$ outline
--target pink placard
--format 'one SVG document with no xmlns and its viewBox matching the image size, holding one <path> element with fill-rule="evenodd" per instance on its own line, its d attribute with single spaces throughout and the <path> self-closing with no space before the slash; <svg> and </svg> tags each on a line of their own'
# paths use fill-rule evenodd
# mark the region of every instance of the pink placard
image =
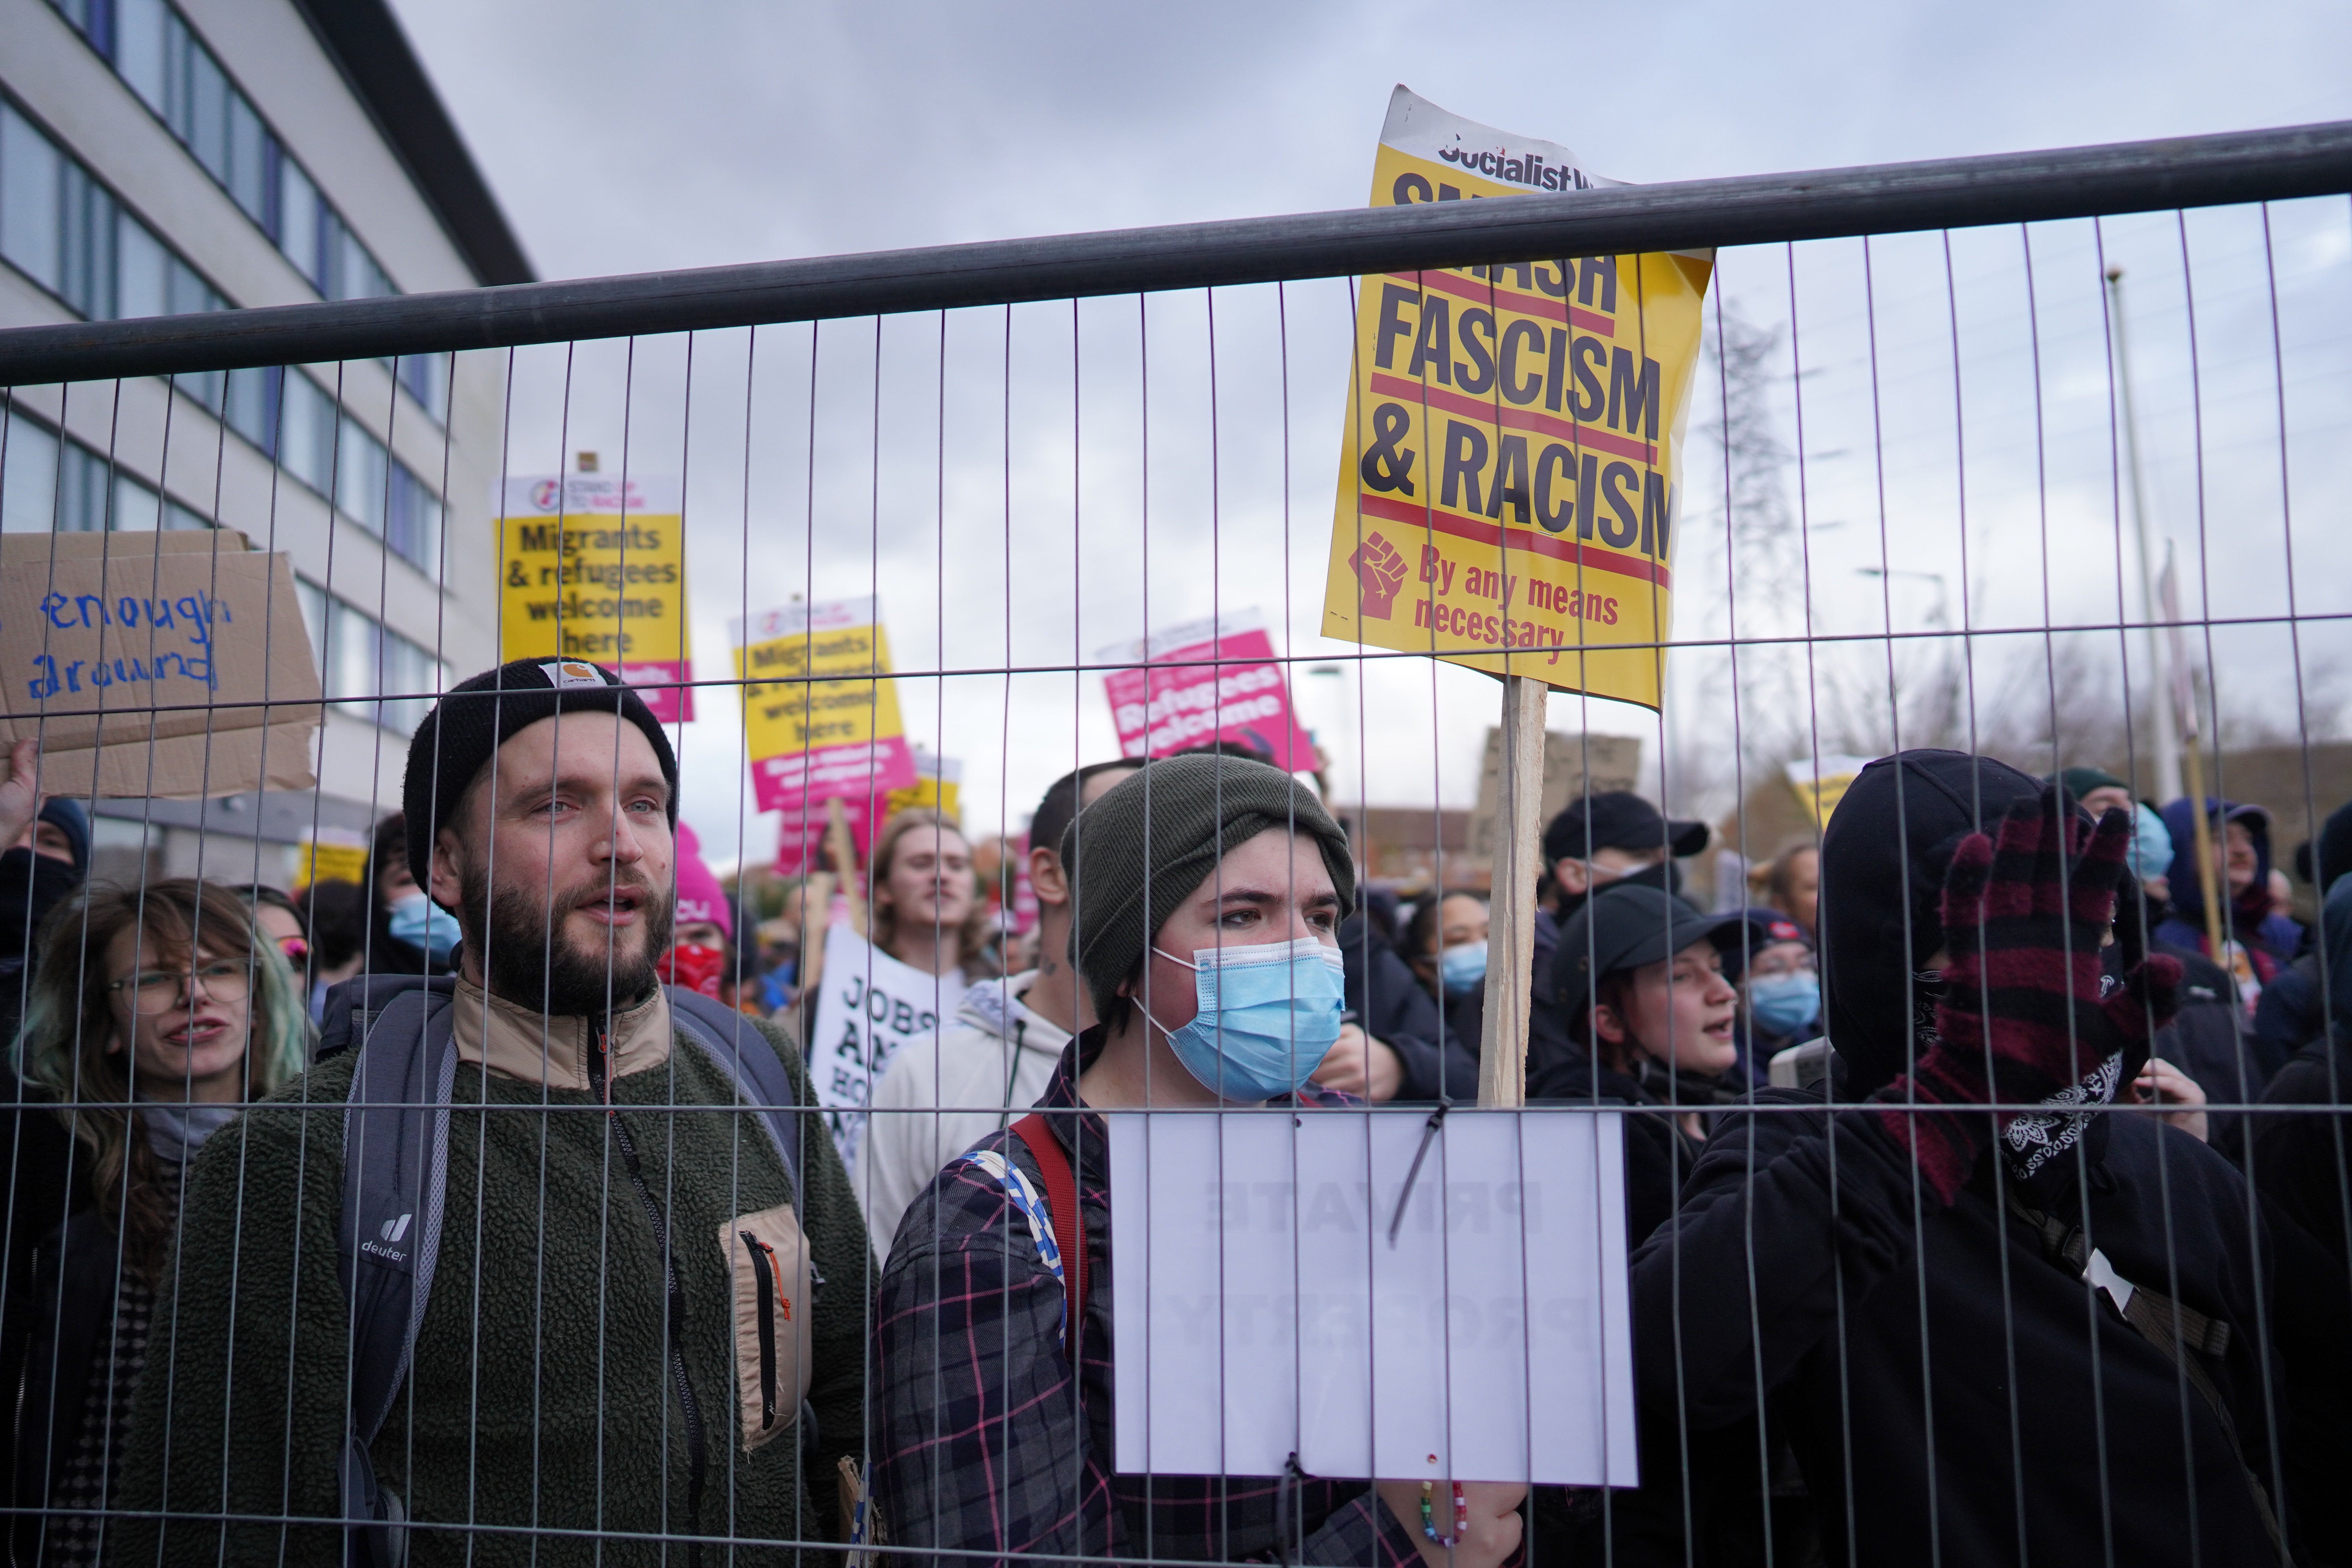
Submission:
<svg viewBox="0 0 2352 1568">
<path fill-rule="evenodd" d="M 636 689 L 658 722 L 665 724 L 689 721 L 695 718 L 694 694 L 688 665 L 675 661 L 634 661 L 619 665 L 617 671 L 625 682 Z"/>
<path fill-rule="evenodd" d="M 1234 742 L 1268 757 L 1286 772 L 1314 767 L 1313 742 L 1295 716 L 1283 665 L 1274 660 L 1270 637 L 1264 629 L 1228 630 L 1223 635 L 1171 646 L 1154 640 L 1144 667 L 1114 670 L 1104 678 L 1122 755 L 1160 757 L 1217 741 Z"/>
<path fill-rule="evenodd" d="M 830 823 L 825 801 L 812 802 L 804 814 L 797 800 L 783 807 L 779 821 L 779 844 L 773 870 L 781 877 L 796 878 L 824 867 L 823 842 Z M 844 799 L 843 805 L 855 852 L 861 865 L 867 859 L 875 833 L 887 812 L 882 796 Z"/>
<path fill-rule="evenodd" d="M 751 766 L 757 810 L 798 812 L 805 802 L 820 804 L 831 798 L 859 799 L 912 786 L 918 778 L 911 747 L 902 735 L 886 739 L 823 748 L 755 760 Z"/>
</svg>

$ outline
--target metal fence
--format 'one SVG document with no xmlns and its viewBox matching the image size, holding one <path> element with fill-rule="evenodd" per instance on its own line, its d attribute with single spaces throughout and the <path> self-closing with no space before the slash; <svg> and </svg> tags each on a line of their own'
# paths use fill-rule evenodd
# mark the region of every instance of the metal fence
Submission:
<svg viewBox="0 0 2352 1568">
<path fill-rule="evenodd" d="M 2352 740 L 2343 516 L 2352 365 L 2352 124 L 1988 158 L 1343 212 L 2 332 L 5 717 L 37 773 L 0 792 L 26 837 L 0 877 L 16 1089 L 4 1278 L 14 1545 L 20 1561 L 751 1560 L 778 1550 L 989 1560 L 1644 1563 L 2352 1560 L 2342 1494 L 2351 1237 L 2336 1019 L 2352 934 Z M 1508 641 L 1528 661 L 1657 656 L 1654 709 L 1558 686 L 1517 732 L 1457 615 L 1413 652 L 1323 636 L 1326 569 L 1488 517 L 1504 621 L 1538 478 L 1424 446 L 1419 523 L 1363 507 L 1373 427 L 1346 402 L 1365 290 L 1489 303 L 1539 263 L 1571 332 L 1573 263 L 1712 249 L 1679 491 L 1651 514 L 1669 631 L 1626 639 L 1579 607 Z M 1206 950 L 1311 938 L 1343 953 L 1194 980 L 1140 949 L 1181 929 Z M 1412 395 L 1504 404 L 1466 321 Z M 667 636 L 666 648 L 533 641 L 539 616 Z M 846 762 L 904 793 L 827 786 L 826 694 L 845 693 Z M 1528 1104 L 1479 1108 L 1481 1053 L 1525 1053 Z M 2123 815 L 2101 829 L 2034 816 L 2043 776 Z M 628 665 L 658 710 L 638 732 L 596 664 Z M 1343 1033 L 1291 1106 L 1326 988 Z M 450 689 L 510 655 L 546 673 L 477 696 Z M 1224 739 L 1193 763 L 1085 772 Z M 162 697 L 167 658 L 211 696 Z"/>
</svg>

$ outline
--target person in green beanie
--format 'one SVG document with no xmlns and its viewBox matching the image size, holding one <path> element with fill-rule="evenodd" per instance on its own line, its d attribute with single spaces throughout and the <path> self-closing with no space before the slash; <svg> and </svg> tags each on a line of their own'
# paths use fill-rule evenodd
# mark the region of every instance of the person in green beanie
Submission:
<svg viewBox="0 0 2352 1568">
<path fill-rule="evenodd" d="M 405 795 L 409 858 L 433 898 L 463 924 L 454 979 L 425 981 L 441 1010 L 422 1014 L 454 1044 L 444 1181 L 433 1254 L 402 1217 L 347 1252 L 339 1229 L 348 1194 L 346 1144 L 355 1067 L 394 1034 L 395 1000 L 345 1048 L 209 1140 L 188 1176 L 176 1271 L 163 1286 L 115 1505 L 119 1559 L 143 1563 L 383 1561 L 384 1531 L 344 1528 L 344 1434 L 357 1425 L 354 1280 L 410 1247 L 435 1261 L 403 1377 L 364 1452 L 378 1484 L 401 1502 L 408 1563 L 730 1561 L 687 1536 L 790 1547 L 839 1541 L 837 1463 L 861 1447 L 866 1242 L 850 1185 L 816 1111 L 801 1116 L 795 1154 L 714 1054 L 695 999 L 657 984 L 674 921 L 677 763 L 658 723 L 612 672 L 577 661 L 523 662 L 476 677 L 446 694 L 412 742 Z M 742 1021 L 730 1048 L 775 1054 L 799 1106 L 814 1106 L 799 1060 L 766 1026 Z M 341 999 L 383 977 L 359 977 L 329 999 L 330 1043 Z"/>
<path fill-rule="evenodd" d="M 1116 1474 L 1111 1394 L 1115 1358 L 1106 1131 L 1100 1113 L 1112 1110 L 1356 1104 L 1310 1080 L 1340 1033 L 1343 1008 L 1337 928 L 1355 902 L 1354 867 L 1345 834 L 1307 790 L 1274 767 L 1224 756 L 1188 754 L 1150 763 L 1082 811 L 1063 837 L 1062 860 L 1076 868 L 1074 950 L 1099 1021 L 1071 1042 L 1035 1112 L 950 1163 L 908 1209 L 896 1234 L 876 1308 L 877 1437 L 873 1489 L 879 1530 L 889 1543 L 954 1563 L 1009 1555 L 1239 1561 L 1294 1552 L 1298 1563 L 1496 1568 L 1518 1551 L 1523 1486 L 1465 1483 L 1452 1537 L 1442 1544 L 1423 1531 L 1421 1482 Z"/>
</svg>

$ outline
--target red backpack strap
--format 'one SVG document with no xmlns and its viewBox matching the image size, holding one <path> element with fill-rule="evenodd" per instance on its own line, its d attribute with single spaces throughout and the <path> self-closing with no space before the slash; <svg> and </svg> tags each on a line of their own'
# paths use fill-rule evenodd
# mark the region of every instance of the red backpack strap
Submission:
<svg viewBox="0 0 2352 1568">
<path fill-rule="evenodd" d="M 1056 1247 L 1063 1259 L 1067 1320 L 1073 1330 L 1066 1339 L 1073 1362 L 1076 1359 L 1076 1326 L 1082 1323 L 1087 1294 L 1087 1256 L 1085 1232 L 1074 1173 L 1066 1153 L 1046 1118 L 1034 1110 L 1013 1123 L 1011 1129 L 1027 1147 L 1040 1169 Z"/>
</svg>

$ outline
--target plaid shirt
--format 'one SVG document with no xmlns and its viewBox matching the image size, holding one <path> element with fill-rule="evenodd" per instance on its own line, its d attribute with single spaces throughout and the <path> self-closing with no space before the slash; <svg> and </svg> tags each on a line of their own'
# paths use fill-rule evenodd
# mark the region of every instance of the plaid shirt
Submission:
<svg viewBox="0 0 2352 1568">
<path fill-rule="evenodd" d="M 950 1164 L 908 1211 L 892 1249 L 877 1303 L 877 1367 L 883 1426 L 877 1444 L 873 1489 L 888 1544 L 973 1552 L 971 1558 L 904 1558 L 918 1568 L 974 1568 L 1014 1552 L 1070 1560 L 1085 1557 L 1240 1561 L 1274 1558 L 1284 1487 L 1277 1479 L 1114 1473 L 1112 1275 L 1104 1121 L 1080 1107 L 1075 1078 L 1101 1048 L 1099 1026 L 1073 1040 L 1039 1105 L 1071 1156 L 1086 1230 L 1088 1279 L 1076 1372 L 1058 1342 L 1065 1289 L 1041 1261 L 1027 1225 L 995 1178 L 961 1158 Z M 1419 1563 L 1417 1540 L 1364 1483 L 1305 1479 L 1287 1488 L 1291 1562 L 1389 1568 Z M 1007 1130 L 981 1142 L 1016 1163 L 1043 1195 L 1043 1179 L 1024 1144 Z M 1353 1100 L 1308 1086 L 1298 1103 L 1339 1106 Z"/>
</svg>

